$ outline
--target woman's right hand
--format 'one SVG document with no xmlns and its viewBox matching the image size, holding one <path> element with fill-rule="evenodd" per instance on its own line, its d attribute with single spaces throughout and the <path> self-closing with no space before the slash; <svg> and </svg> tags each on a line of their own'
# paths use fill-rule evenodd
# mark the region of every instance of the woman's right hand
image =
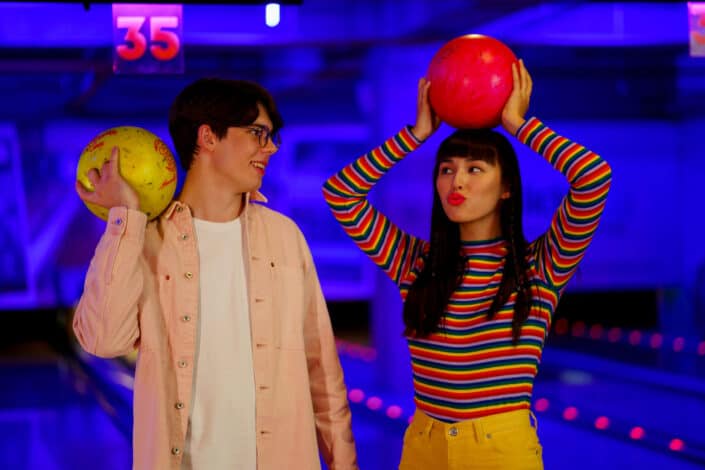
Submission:
<svg viewBox="0 0 705 470">
<path fill-rule="evenodd" d="M 84 187 L 80 181 L 76 181 L 76 190 L 79 196 L 84 202 L 88 202 L 109 209 L 116 207 L 127 207 L 128 209 L 139 210 L 139 200 L 137 192 L 128 184 L 120 174 L 119 167 L 119 151 L 118 147 L 113 147 L 110 159 L 105 162 L 99 170 L 95 169 L 91 169 L 87 172 L 86 176 L 93 186 L 94 190 L 90 191 Z"/>
<path fill-rule="evenodd" d="M 418 86 L 417 109 L 416 123 L 411 130 L 415 137 L 420 141 L 424 141 L 436 131 L 440 125 L 441 121 L 430 105 L 429 92 L 431 83 L 424 77 L 419 80 Z"/>
</svg>

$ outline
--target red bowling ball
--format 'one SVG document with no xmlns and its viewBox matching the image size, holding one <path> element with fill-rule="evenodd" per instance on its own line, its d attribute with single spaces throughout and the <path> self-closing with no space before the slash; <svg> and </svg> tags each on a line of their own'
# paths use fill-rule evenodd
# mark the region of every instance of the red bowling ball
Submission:
<svg viewBox="0 0 705 470">
<path fill-rule="evenodd" d="M 431 83 L 429 100 L 433 109 L 443 121 L 456 128 L 491 128 L 500 124 L 502 110 L 512 90 L 513 83 L 511 65 L 518 60 L 509 47 L 495 38 L 478 34 L 469 34 L 452 39 L 441 47 L 431 60 L 427 73 L 427 78 Z"/>
</svg>

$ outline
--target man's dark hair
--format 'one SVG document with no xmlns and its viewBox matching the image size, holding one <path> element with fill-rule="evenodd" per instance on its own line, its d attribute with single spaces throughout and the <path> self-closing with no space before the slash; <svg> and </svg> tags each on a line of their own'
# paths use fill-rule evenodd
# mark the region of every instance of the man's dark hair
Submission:
<svg viewBox="0 0 705 470">
<path fill-rule="evenodd" d="M 259 84 L 250 81 L 215 78 L 203 78 L 192 83 L 183 89 L 173 102 L 169 114 L 169 130 L 176 152 L 180 159 L 183 169 L 187 171 L 190 167 L 197 149 L 197 133 L 201 125 L 208 125 L 218 139 L 224 138 L 229 127 L 252 125 L 259 115 L 258 103 L 263 106 L 272 122 L 273 126 L 272 132 L 276 133 L 283 127 L 283 121 L 269 92 Z"/>
</svg>

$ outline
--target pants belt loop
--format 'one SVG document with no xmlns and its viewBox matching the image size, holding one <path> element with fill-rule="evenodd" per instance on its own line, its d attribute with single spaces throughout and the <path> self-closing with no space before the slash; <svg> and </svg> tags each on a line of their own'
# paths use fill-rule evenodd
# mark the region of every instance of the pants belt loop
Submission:
<svg viewBox="0 0 705 470">
<path fill-rule="evenodd" d="M 483 443 L 485 439 L 485 435 L 484 428 L 480 420 L 474 419 L 476 420 L 472 420 L 474 435 L 476 443 Z"/>
<path fill-rule="evenodd" d="M 538 433 L 538 420 L 533 412 L 533 411 L 530 410 L 530 416 L 533 420 L 533 426 L 535 429 L 536 433 Z"/>
<path fill-rule="evenodd" d="M 429 418 L 431 417 L 426 417 L 426 421 L 423 432 L 425 437 L 429 437 L 434 424 L 433 419 Z"/>
</svg>

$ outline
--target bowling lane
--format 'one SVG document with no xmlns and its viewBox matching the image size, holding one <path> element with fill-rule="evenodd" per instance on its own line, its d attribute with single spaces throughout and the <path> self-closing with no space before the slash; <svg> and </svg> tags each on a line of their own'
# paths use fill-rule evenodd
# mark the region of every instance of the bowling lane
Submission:
<svg viewBox="0 0 705 470">
<path fill-rule="evenodd" d="M 78 469 L 127 470 L 131 464 L 130 438 L 119 428 L 111 417 L 115 412 L 95 384 L 74 359 L 50 353 L 39 356 L 4 355 L 0 361 L 0 463 L 1 469 L 24 470 L 74 470 Z"/>
<path fill-rule="evenodd" d="M 705 441 L 700 430 L 702 421 L 705 417 L 705 381 L 699 378 L 635 365 L 556 348 L 547 348 L 544 353 L 543 360 L 534 392 L 534 399 L 546 397 L 562 405 L 579 407 L 579 411 L 592 416 L 607 416 L 616 426 L 631 427 L 638 426 L 661 439 L 681 439 L 692 448 L 705 449 Z"/>
</svg>

